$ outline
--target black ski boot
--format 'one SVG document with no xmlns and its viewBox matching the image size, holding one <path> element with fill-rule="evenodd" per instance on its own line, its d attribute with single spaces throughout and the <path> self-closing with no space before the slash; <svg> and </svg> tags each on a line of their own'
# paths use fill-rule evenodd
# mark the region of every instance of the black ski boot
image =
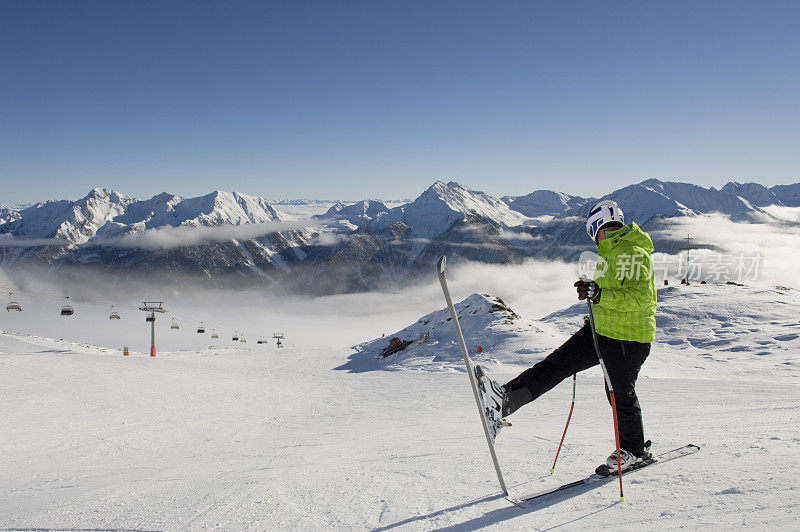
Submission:
<svg viewBox="0 0 800 532">
<path fill-rule="evenodd" d="M 643 453 L 638 457 L 623 449 L 620 451 L 619 463 L 623 472 L 630 469 L 634 469 L 650 463 L 654 460 L 650 451 L 651 442 L 649 439 L 645 444 Z M 598 466 L 595 471 L 599 475 L 604 476 L 608 476 L 616 474 L 618 470 L 618 464 L 617 453 L 615 449 L 607 459 L 605 464 Z"/>
<path fill-rule="evenodd" d="M 480 399 L 483 407 L 484 413 L 492 435 L 492 439 L 494 439 L 502 427 L 512 425 L 503 418 L 504 412 L 504 406 L 507 402 L 507 395 L 504 387 L 488 377 L 488 376 L 480 365 L 475 365 L 474 372 L 479 390 Z"/>
</svg>

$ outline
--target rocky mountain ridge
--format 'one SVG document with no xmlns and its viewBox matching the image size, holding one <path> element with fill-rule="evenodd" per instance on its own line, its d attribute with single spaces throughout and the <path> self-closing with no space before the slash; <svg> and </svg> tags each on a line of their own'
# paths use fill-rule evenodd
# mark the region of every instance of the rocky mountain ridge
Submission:
<svg viewBox="0 0 800 532">
<path fill-rule="evenodd" d="M 588 210 L 598 199 L 612 198 L 621 204 L 628 218 L 646 229 L 663 219 L 719 212 L 738 222 L 746 222 L 768 205 L 800 207 L 800 184 L 766 187 L 751 183 L 729 183 L 721 189 L 651 179 L 619 189 L 601 198 L 584 198 L 542 189 L 523 196 L 498 198 L 453 182 L 436 182 L 413 201 L 390 209 L 383 202 L 367 200 L 348 205 L 337 203 L 324 214 L 302 222 L 278 211 L 265 199 L 236 192 L 217 191 L 193 199 L 164 193 L 143 201 L 109 189 L 96 188 L 82 199 L 49 201 L 18 209 L 0 207 L 0 259 L 6 270 L 41 264 L 49 268 L 92 267 L 119 275 L 153 272 L 174 277 L 193 276 L 214 280 L 226 277 L 246 282 L 283 283 L 320 293 L 348 292 L 373 289 L 384 284 L 401 285 L 429 273 L 430 265 L 443 253 L 456 262 L 512 263 L 533 258 L 572 260 L 591 246 L 582 225 Z M 156 237 L 152 246 L 140 246 L 132 237 L 159 236 L 169 233 L 171 245 L 161 245 Z M 195 228 L 204 235 L 218 229 L 216 239 L 186 238 Z M 658 249 L 670 250 L 678 244 L 663 241 Z M 237 232 L 226 228 L 247 228 L 247 232 Z"/>
</svg>

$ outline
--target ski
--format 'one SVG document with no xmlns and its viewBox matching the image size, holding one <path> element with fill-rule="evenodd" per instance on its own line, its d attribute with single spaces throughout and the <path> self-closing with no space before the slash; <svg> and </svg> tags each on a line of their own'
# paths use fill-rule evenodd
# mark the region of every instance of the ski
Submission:
<svg viewBox="0 0 800 532">
<path fill-rule="evenodd" d="M 499 429 L 498 425 L 493 425 L 487 417 L 490 411 L 485 405 L 479 390 L 483 384 L 478 382 L 473 364 L 468 354 L 464 338 L 450 294 L 445 275 L 446 257 L 442 255 L 437 264 L 437 274 L 443 291 L 457 339 L 465 364 L 478 410 L 484 432 L 500 486 L 504 496 L 508 496 L 508 492 L 494 446 L 494 439 Z"/>
<path fill-rule="evenodd" d="M 604 476 L 596 473 L 582 479 L 562 485 L 555 488 L 533 493 L 520 497 L 506 496 L 509 501 L 519 507 L 526 508 L 548 501 L 552 496 L 570 494 L 576 495 L 617 479 L 616 470 L 608 475 Z M 623 476 L 654 464 L 665 462 L 693 454 L 700 450 L 700 446 L 689 444 L 660 454 L 647 461 L 641 462 L 622 472 Z"/>
</svg>

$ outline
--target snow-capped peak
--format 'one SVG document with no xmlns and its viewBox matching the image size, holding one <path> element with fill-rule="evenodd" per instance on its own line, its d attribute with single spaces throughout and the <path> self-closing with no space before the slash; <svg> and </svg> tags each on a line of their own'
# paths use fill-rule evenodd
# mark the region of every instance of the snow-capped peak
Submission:
<svg viewBox="0 0 800 532">
<path fill-rule="evenodd" d="M 99 228 L 124 212 L 128 205 L 137 200 L 107 188 L 95 188 L 84 197 L 76 201 L 62 200 L 39 203 L 19 211 L 17 218 L 3 224 L 3 232 L 30 238 L 54 238 L 64 240 L 72 244 L 84 243 L 93 237 Z"/>
<path fill-rule="evenodd" d="M 278 214 L 264 199 L 235 192 L 229 192 L 217 190 L 209 194 L 195 198 L 184 199 L 174 206 L 174 215 L 179 225 L 240 225 L 250 223 L 264 223 L 279 219 Z"/>
<path fill-rule="evenodd" d="M 754 206 L 759 207 L 774 205 L 792 207 L 796 207 L 800 206 L 800 183 L 785 185 L 778 185 L 768 188 L 763 185 L 752 182 L 744 183 L 730 182 L 722 187 L 721 191 L 735 195 L 747 201 Z"/>
<path fill-rule="evenodd" d="M 399 221 L 404 222 L 416 237 L 429 238 L 445 233 L 455 222 L 464 220 L 469 216 L 478 216 L 506 226 L 517 226 L 523 223 L 525 216 L 512 210 L 501 200 L 483 192 L 471 190 L 453 181 L 447 183 L 437 181 L 410 204 L 398 207 L 379 217 L 378 227 L 385 227 Z"/>
<path fill-rule="evenodd" d="M 712 188 L 708 189 L 693 184 L 674 182 L 665 182 L 655 179 L 649 179 L 636 184 L 625 187 L 608 194 L 600 199 L 611 199 L 618 202 L 624 211 L 626 220 L 641 224 L 656 216 L 691 216 L 702 213 L 718 212 L 729 215 L 734 220 L 744 219 L 754 212 L 754 207 L 735 195 Z M 585 207 L 569 212 L 573 215 L 585 215 Z"/>
<path fill-rule="evenodd" d="M 83 199 L 83 201 L 96 201 L 100 202 L 104 201 L 120 203 L 128 202 L 133 199 L 135 199 L 111 189 L 103 187 L 94 187 Z"/>
<path fill-rule="evenodd" d="M 351 205 L 347 205 L 343 203 L 337 203 L 330 208 L 325 214 L 313 216 L 318 219 L 339 220 L 344 227 L 356 229 L 367 225 L 380 215 L 390 211 L 383 202 L 374 200 L 364 200 Z"/>
<path fill-rule="evenodd" d="M 347 217 L 354 216 L 365 217 L 369 219 L 373 218 L 382 212 L 387 212 L 389 210 L 383 202 L 374 200 L 365 200 L 349 205 L 342 203 L 337 203 L 330 208 L 325 214 L 318 216 L 321 218 L 329 218 L 339 215 Z"/>
<path fill-rule="evenodd" d="M 696 212 L 719 212 L 736 217 L 746 216 L 754 210 L 735 195 L 712 188 L 708 189 L 694 184 L 674 182 L 664 182 L 654 179 L 649 179 L 641 183 L 642 186 L 649 187 Z"/>
<path fill-rule="evenodd" d="M 19 219 L 20 215 L 17 209 L 0 204 L 0 225 Z"/>
<path fill-rule="evenodd" d="M 513 210 L 532 218 L 549 215 L 557 216 L 563 214 L 572 208 L 585 206 L 584 205 L 591 200 L 576 196 L 572 196 L 559 192 L 548 190 L 538 190 L 524 196 L 512 197 L 508 196 L 501 198 Z"/>
</svg>

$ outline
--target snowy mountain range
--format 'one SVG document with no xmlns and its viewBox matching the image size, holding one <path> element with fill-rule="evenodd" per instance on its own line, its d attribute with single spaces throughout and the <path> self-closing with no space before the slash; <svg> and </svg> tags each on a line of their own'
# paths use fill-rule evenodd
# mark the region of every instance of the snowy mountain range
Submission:
<svg viewBox="0 0 800 532">
<path fill-rule="evenodd" d="M 77 201 L 62 200 L 39 203 L 1 216 L 7 219 L 0 227 L 0 235 L 6 235 L 2 252 L 3 265 L 10 270 L 30 264 L 93 266 L 121 274 L 154 271 L 211 277 L 227 274 L 248 278 L 253 276 L 269 279 L 269 271 L 287 270 L 287 261 L 298 261 L 302 256 L 301 247 L 308 242 L 308 234 L 301 229 L 278 231 L 269 228 L 294 219 L 280 214 L 263 199 L 234 192 L 216 191 L 201 197 L 189 198 L 163 193 L 146 200 L 138 200 L 109 189 L 97 188 Z M 167 230 L 184 229 L 176 238 L 189 236 L 193 228 L 244 228 L 264 228 L 261 235 L 250 236 L 242 241 L 230 237 L 217 242 L 214 237 L 180 246 L 181 241 L 164 243 Z M 142 236 L 151 237 L 152 246 Z"/>
<path fill-rule="evenodd" d="M 646 228 L 657 225 L 660 219 L 719 212 L 738 222 L 746 222 L 770 205 L 800 207 L 800 183 L 769 188 L 753 183 L 729 183 L 720 189 L 651 179 L 619 189 L 601 198 L 585 198 L 542 189 L 523 196 L 497 198 L 452 182 L 436 182 L 413 201 L 391 208 L 381 201 L 367 200 L 348 205 L 340 202 L 312 220 L 300 220 L 280 212 L 263 198 L 232 192 L 217 191 L 193 199 L 164 193 L 142 201 L 109 189 L 97 188 L 80 200 L 47 201 L 22 208 L 0 207 L 0 259 L 7 270 L 21 269 L 30 265 L 94 267 L 120 276 L 153 275 L 274 282 L 319 293 L 349 292 L 373 289 L 383 283 L 399 284 L 429 273 L 430 265 L 443 253 L 453 261 L 465 260 L 489 263 L 513 263 L 532 257 L 571 260 L 591 247 L 582 225 L 588 210 L 599 199 L 611 198 L 622 204 L 627 218 Z M 656 246 L 662 250 L 677 249 L 677 242 L 661 241 Z"/>
<path fill-rule="evenodd" d="M 62 200 L 39 203 L 17 211 L 7 210 L 4 217 L 9 219 L 1 226 L 3 233 L 26 238 L 49 238 L 62 240 L 70 245 L 84 244 L 99 236 L 113 236 L 167 226 L 210 226 L 266 223 L 280 219 L 276 211 L 263 199 L 242 194 L 219 191 L 198 198 L 184 198 L 166 193 L 141 201 L 109 189 L 95 188 L 85 197 L 76 201 Z"/>
</svg>

